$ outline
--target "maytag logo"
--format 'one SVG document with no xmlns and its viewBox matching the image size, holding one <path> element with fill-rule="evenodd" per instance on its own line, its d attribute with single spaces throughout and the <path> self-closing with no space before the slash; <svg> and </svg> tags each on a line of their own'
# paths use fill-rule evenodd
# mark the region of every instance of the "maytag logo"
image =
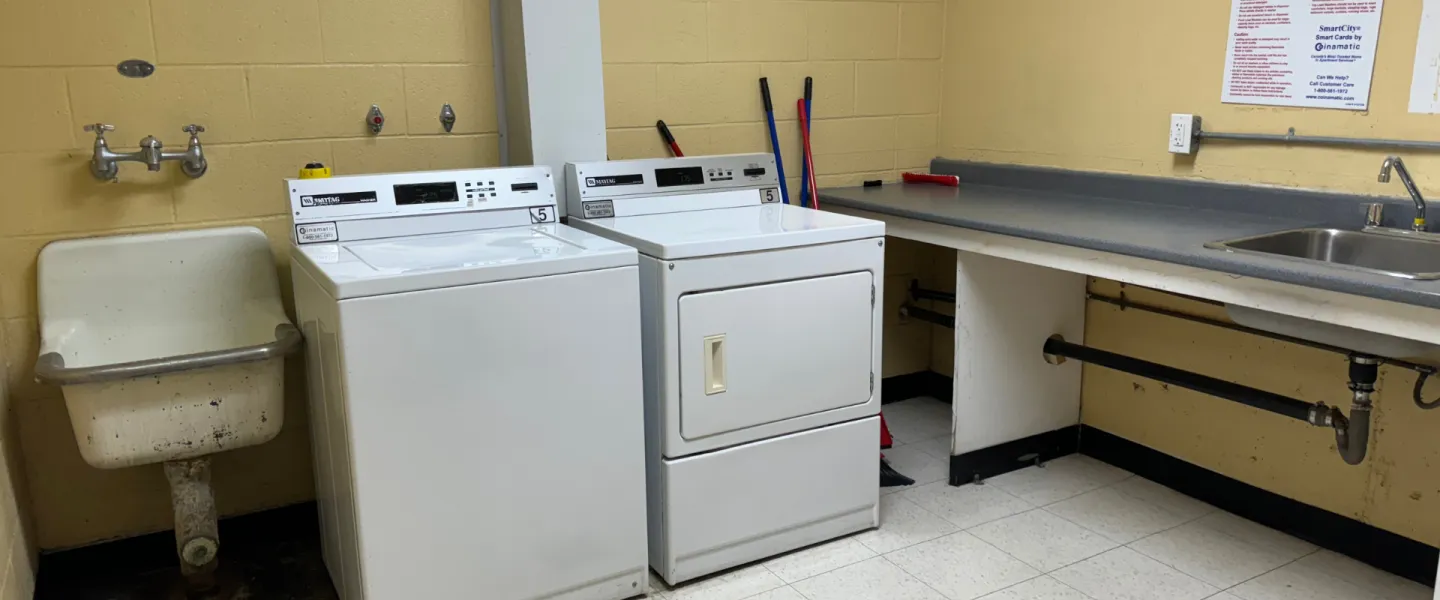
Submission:
<svg viewBox="0 0 1440 600">
<path fill-rule="evenodd" d="M 375 192 L 353 192 L 325 195 L 301 196 L 301 207 L 318 207 L 365 203 L 373 203 L 379 201 Z"/>
<path fill-rule="evenodd" d="M 627 175 L 623 175 L 604 177 L 586 177 L 586 187 L 602 187 L 632 185 L 642 185 L 644 181 L 643 175 L 637 174 L 631 174 Z"/>
</svg>

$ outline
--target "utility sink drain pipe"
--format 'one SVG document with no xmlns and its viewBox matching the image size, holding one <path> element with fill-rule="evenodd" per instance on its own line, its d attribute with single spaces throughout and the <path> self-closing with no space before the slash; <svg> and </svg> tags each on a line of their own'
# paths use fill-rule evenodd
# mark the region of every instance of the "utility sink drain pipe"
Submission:
<svg viewBox="0 0 1440 600">
<path fill-rule="evenodd" d="M 164 463 L 164 471 L 170 485 L 175 524 L 176 545 L 182 572 L 191 591 L 200 592 L 210 590 L 215 584 L 214 572 L 218 563 L 217 556 L 219 548 L 218 524 L 214 493 L 211 484 L 210 458 L 208 456 L 192 459 L 168 461 Z"/>
<path fill-rule="evenodd" d="M 1043 349 L 1045 360 L 1051 364 L 1059 364 L 1069 358 L 1185 388 L 1334 430 L 1338 452 L 1347 464 L 1358 465 L 1364 460 L 1368 448 L 1372 397 L 1381 359 L 1361 354 L 1350 354 L 1349 387 L 1352 393 L 1351 409 L 1348 418 L 1339 408 L 1320 403 L 1312 403 L 1188 371 L 1065 341 L 1060 335 L 1054 335 L 1045 341 Z"/>
</svg>

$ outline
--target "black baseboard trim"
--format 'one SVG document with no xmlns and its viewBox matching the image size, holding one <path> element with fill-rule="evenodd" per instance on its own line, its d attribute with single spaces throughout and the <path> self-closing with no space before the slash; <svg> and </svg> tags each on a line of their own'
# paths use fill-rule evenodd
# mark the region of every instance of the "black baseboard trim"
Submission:
<svg viewBox="0 0 1440 600">
<path fill-rule="evenodd" d="M 972 483 L 976 478 L 984 479 L 1034 465 L 1036 460 L 1047 461 L 1076 452 L 1080 438 L 1079 425 L 1074 425 L 951 457 L 949 472 L 949 485 L 956 486 Z"/>
<path fill-rule="evenodd" d="M 953 395 L 953 381 L 950 377 L 931 371 L 922 371 L 914 373 L 883 378 L 881 384 L 882 405 L 922 396 L 928 396 L 949 402 Z"/>
<path fill-rule="evenodd" d="M 177 563 L 174 530 L 159 532 L 104 542 L 84 547 L 40 553 L 37 573 L 37 590 L 69 585 L 77 581 L 102 580 L 174 567 Z M 220 558 L 248 547 L 273 543 L 276 539 L 319 538 L 318 508 L 314 501 L 297 504 L 219 520 Z"/>
<path fill-rule="evenodd" d="M 1090 426 L 1082 426 L 1080 434 L 1080 452 L 1176 490 L 1222 509 L 1405 578 L 1427 585 L 1434 585 L 1440 549 L 1335 513 L 1270 492 Z"/>
</svg>

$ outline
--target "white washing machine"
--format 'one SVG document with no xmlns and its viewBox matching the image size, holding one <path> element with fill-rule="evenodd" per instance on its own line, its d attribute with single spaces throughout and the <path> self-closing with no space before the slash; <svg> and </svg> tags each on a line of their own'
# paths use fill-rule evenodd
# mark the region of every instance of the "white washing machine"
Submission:
<svg viewBox="0 0 1440 600">
<path fill-rule="evenodd" d="M 294 223 L 293 277 L 298 318 L 306 338 L 312 441 L 326 565 L 342 600 L 424 598 L 612 600 L 643 594 L 646 588 L 645 478 L 637 253 L 631 248 L 557 223 L 553 181 L 547 166 L 500 169 L 424 172 L 287 181 Z"/>
<path fill-rule="evenodd" d="M 884 225 L 880 222 L 780 204 L 774 157 L 759 154 L 575 164 L 567 165 L 569 224 L 639 249 L 644 358 L 650 564 L 668 583 L 677 583 L 877 525 Z"/>
</svg>

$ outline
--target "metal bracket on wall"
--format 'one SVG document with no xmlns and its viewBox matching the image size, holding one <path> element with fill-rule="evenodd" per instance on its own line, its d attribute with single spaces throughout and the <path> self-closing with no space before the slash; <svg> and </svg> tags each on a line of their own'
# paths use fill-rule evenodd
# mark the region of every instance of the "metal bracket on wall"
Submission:
<svg viewBox="0 0 1440 600">
<path fill-rule="evenodd" d="M 918 280 L 912 278 L 908 290 L 910 297 L 917 300 L 926 300 L 939 301 L 953 304 L 956 300 L 956 294 L 946 292 L 921 288 Z"/>
<path fill-rule="evenodd" d="M 155 70 L 155 66 L 151 63 L 147 61 L 139 59 L 128 59 L 117 64 L 117 72 L 124 77 L 133 78 L 144 78 L 153 74 Z"/>
<path fill-rule="evenodd" d="M 456 121 L 456 114 L 451 104 L 445 103 L 442 108 L 439 117 L 440 122 L 447 133 L 451 132 Z"/>
<path fill-rule="evenodd" d="M 906 303 L 900 307 L 900 315 L 903 317 L 912 318 L 953 329 L 955 326 L 955 317 Z"/>
</svg>

